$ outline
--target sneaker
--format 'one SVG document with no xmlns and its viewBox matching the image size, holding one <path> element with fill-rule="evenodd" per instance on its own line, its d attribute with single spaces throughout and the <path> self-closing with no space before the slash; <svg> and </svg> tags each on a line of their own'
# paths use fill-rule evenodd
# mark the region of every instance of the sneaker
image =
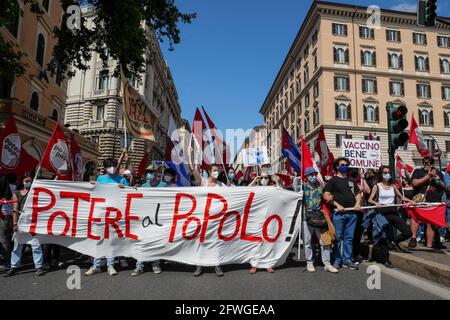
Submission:
<svg viewBox="0 0 450 320">
<path fill-rule="evenodd" d="M 3 276 L 4 277 L 10 277 L 16 274 L 16 269 L 12 268 L 8 270 Z"/>
<path fill-rule="evenodd" d="M 131 274 L 131 276 L 136 276 L 141 274 L 144 273 L 144 270 L 138 267 L 136 268 L 135 268 Z"/>
<path fill-rule="evenodd" d="M 417 246 L 417 239 L 412 238 L 409 243 L 408 246 L 411 248 L 416 248 Z"/>
<path fill-rule="evenodd" d="M 426 243 L 426 239 L 424 238 L 420 238 L 419 236 L 418 241 L 419 243 L 424 244 Z"/>
<path fill-rule="evenodd" d="M 446 241 L 445 237 L 440 236 L 442 237 L 440 237 L 440 242 L 443 243 Z"/>
<path fill-rule="evenodd" d="M 393 269 L 394 267 L 394 265 L 388 260 L 384 263 L 383 264 L 384 266 L 388 268 Z"/>
<path fill-rule="evenodd" d="M 268 268 L 265 270 L 269 273 L 274 273 L 274 269 L 272 268 Z"/>
<path fill-rule="evenodd" d="M 202 268 L 201 266 L 197 266 L 197 267 L 194 273 L 193 272 L 194 277 L 197 277 L 201 275 L 202 273 Z"/>
<path fill-rule="evenodd" d="M 160 274 L 162 271 L 161 267 L 159 266 L 153 266 L 152 269 L 155 274 Z"/>
<path fill-rule="evenodd" d="M 123 259 L 119 261 L 121 262 L 119 263 L 121 268 L 125 268 L 124 269 L 129 267 L 129 265 L 127 261 L 128 260 Z"/>
<path fill-rule="evenodd" d="M 220 266 L 216 266 L 215 268 L 215 272 L 218 277 L 223 277 L 224 275 L 224 274 Z"/>
<path fill-rule="evenodd" d="M 447 249 L 447 247 L 440 242 L 438 243 L 434 243 L 433 248 L 436 249 Z"/>
<path fill-rule="evenodd" d="M 420 236 L 417 237 L 417 242 L 419 242 L 419 243 L 423 241 L 421 240 L 425 240 Z"/>
<path fill-rule="evenodd" d="M 314 267 L 313 263 L 308 262 L 307 265 L 306 269 L 307 269 L 308 272 L 312 272 L 311 273 L 316 271 L 315 267 Z"/>
<path fill-rule="evenodd" d="M 101 272 L 101 269 L 95 266 L 92 266 L 88 271 L 83 274 L 86 276 L 90 276 Z"/>
<path fill-rule="evenodd" d="M 363 256 L 359 255 L 354 259 L 360 264 L 365 263 L 367 261 Z"/>
<path fill-rule="evenodd" d="M 357 270 L 360 268 L 357 265 L 351 262 L 352 263 L 346 263 L 348 264 L 344 263 L 343 266 L 345 268 L 347 268 L 351 270 Z"/>
<path fill-rule="evenodd" d="M 37 268 L 36 270 L 36 274 L 37 276 L 41 276 L 45 274 L 46 272 L 41 268 Z"/>
<path fill-rule="evenodd" d="M 338 269 L 337 269 L 331 265 L 327 265 L 329 266 L 325 266 L 324 270 L 331 273 L 337 273 L 339 272 Z"/>
<path fill-rule="evenodd" d="M 256 267 L 252 267 L 250 270 L 250 274 L 255 274 L 257 272 L 257 268 Z"/>
<path fill-rule="evenodd" d="M 108 273 L 110 276 L 114 276 L 118 274 L 116 270 L 115 270 L 113 266 L 109 266 L 108 269 Z"/>
<path fill-rule="evenodd" d="M 336 269 L 340 269 L 341 267 L 341 265 L 336 263 L 332 265 L 334 266 L 333 267 Z"/>
</svg>

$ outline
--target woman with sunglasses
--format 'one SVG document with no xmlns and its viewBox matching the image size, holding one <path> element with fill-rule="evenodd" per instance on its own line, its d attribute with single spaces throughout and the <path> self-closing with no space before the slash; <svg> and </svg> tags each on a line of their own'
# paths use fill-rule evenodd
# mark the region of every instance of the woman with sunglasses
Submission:
<svg viewBox="0 0 450 320">
<path fill-rule="evenodd" d="M 391 173 L 390 166 L 382 166 L 378 172 L 378 179 L 379 183 L 374 186 L 368 201 L 369 204 L 376 205 L 378 209 L 385 217 L 388 222 L 399 231 L 402 233 L 395 238 L 394 240 L 388 232 L 388 237 L 396 251 L 401 252 L 406 252 L 398 244 L 412 237 L 412 233 L 409 227 L 400 215 L 397 207 L 384 207 L 382 206 L 393 205 L 397 197 L 406 203 L 414 205 L 415 203 L 402 195 L 395 185 Z"/>
</svg>

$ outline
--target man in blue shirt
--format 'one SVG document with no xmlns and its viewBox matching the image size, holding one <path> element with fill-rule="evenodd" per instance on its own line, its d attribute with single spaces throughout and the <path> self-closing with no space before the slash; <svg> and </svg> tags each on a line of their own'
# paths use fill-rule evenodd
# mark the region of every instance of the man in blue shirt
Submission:
<svg viewBox="0 0 450 320">
<path fill-rule="evenodd" d="M 98 177 L 96 182 L 100 184 L 117 184 L 121 188 L 128 186 L 127 180 L 117 174 L 117 168 L 118 164 L 117 160 L 110 158 L 104 159 L 104 166 L 105 174 Z M 93 265 L 85 274 L 85 276 L 90 276 L 97 273 L 101 272 L 101 268 L 102 258 L 95 258 Z M 117 275 L 117 271 L 114 269 L 114 265 L 115 257 L 108 257 L 107 260 L 108 273 L 111 276 Z"/>
</svg>

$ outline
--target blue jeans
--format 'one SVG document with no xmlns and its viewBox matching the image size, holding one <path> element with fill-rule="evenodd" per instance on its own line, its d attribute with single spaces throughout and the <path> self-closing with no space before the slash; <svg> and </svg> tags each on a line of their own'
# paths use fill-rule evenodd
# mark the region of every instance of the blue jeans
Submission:
<svg viewBox="0 0 450 320">
<path fill-rule="evenodd" d="M 136 263 L 136 268 L 139 268 L 143 270 L 144 268 L 144 263 L 146 262 L 142 261 L 139 261 L 139 259 Z M 152 267 L 160 267 L 160 264 L 161 260 L 156 260 L 152 262 Z"/>
<path fill-rule="evenodd" d="M 419 226 L 416 236 L 416 238 L 421 237 L 423 240 L 425 232 L 425 227 L 426 225 L 422 223 Z"/>
<path fill-rule="evenodd" d="M 93 265 L 98 268 L 100 268 L 101 264 L 103 259 L 101 258 L 95 258 L 94 261 Z M 115 258 L 114 257 L 112 258 L 107 258 L 107 266 L 109 267 L 113 267 L 114 265 Z"/>
<path fill-rule="evenodd" d="M 16 269 L 20 267 L 22 258 L 23 248 L 24 244 L 20 244 L 16 241 L 14 241 L 14 246 L 13 250 L 11 254 L 11 267 L 12 269 Z M 35 265 L 35 268 L 38 269 L 42 268 L 43 264 L 43 251 L 41 245 L 36 241 L 38 240 L 33 240 L 37 242 L 31 244 L 33 260 Z"/>
<path fill-rule="evenodd" d="M 355 213 L 350 211 L 351 212 L 339 213 L 335 213 L 333 216 L 333 223 L 336 230 L 336 235 L 334 253 L 334 257 L 335 261 L 334 264 L 338 265 L 351 263 L 351 258 L 353 246 L 353 241 L 354 233 L 356 228 L 357 216 Z M 341 256 L 342 246 L 343 241 L 343 257 Z"/>
</svg>

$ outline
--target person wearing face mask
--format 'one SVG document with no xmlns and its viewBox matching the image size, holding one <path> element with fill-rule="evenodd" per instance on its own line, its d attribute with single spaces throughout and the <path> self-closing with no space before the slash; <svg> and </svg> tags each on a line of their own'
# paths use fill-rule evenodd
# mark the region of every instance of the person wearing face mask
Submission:
<svg viewBox="0 0 450 320">
<path fill-rule="evenodd" d="M 228 186 L 237 186 L 236 176 L 235 171 L 233 168 L 229 168 L 228 171 L 227 187 Z"/>
<path fill-rule="evenodd" d="M 169 168 L 164 171 L 163 180 L 158 185 L 158 187 L 175 187 L 179 186 L 176 184 L 176 172 L 174 169 L 170 168 Z"/>
<path fill-rule="evenodd" d="M 412 232 L 400 215 L 397 207 L 384 207 L 382 206 L 395 204 L 396 197 L 400 199 L 405 203 L 409 203 L 415 206 L 415 203 L 402 195 L 395 185 L 389 166 L 383 166 L 379 169 L 378 178 L 379 183 L 373 187 L 368 203 L 372 205 L 376 205 L 378 209 L 385 217 L 389 224 L 401 232 L 402 233 L 396 237 L 398 238 L 393 239 L 389 231 L 387 236 L 390 237 L 391 244 L 396 251 L 405 253 L 406 251 L 399 246 L 400 243 L 412 237 Z"/>
<path fill-rule="evenodd" d="M 166 183 L 161 181 L 158 179 L 157 170 L 155 166 L 153 165 L 149 165 L 146 170 L 145 178 L 145 182 L 141 187 L 147 188 L 152 187 L 166 187 Z"/>
<path fill-rule="evenodd" d="M 196 168 L 193 172 L 195 180 L 197 185 L 204 187 L 225 187 L 226 185 L 218 180 L 220 174 L 220 170 L 218 165 L 211 164 L 208 169 L 208 177 L 207 179 L 201 176 L 200 172 L 200 168 Z M 196 266 L 196 270 L 193 274 L 194 277 L 199 277 L 203 272 L 203 266 Z M 215 272 L 218 277 L 223 277 L 224 274 L 220 266 L 215 266 Z"/>
<path fill-rule="evenodd" d="M 22 184 L 18 186 L 18 190 L 14 194 L 12 200 L 17 201 L 13 203 L 13 230 L 15 233 L 18 232 L 18 224 L 19 218 L 24 206 L 32 184 L 32 178 L 27 174 L 22 180 Z M 4 277 L 8 277 L 12 276 L 16 274 L 17 270 L 21 265 L 23 249 L 24 244 L 20 244 L 16 241 L 14 241 L 14 246 L 13 250 L 11 254 L 11 267 L 5 275 L 4 273 Z M 35 237 L 31 245 L 32 250 L 32 254 L 37 276 L 41 276 L 45 274 L 45 271 L 43 269 L 43 251 L 41 246 Z"/>
<path fill-rule="evenodd" d="M 433 157 L 423 157 L 423 168 L 414 170 L 412 177 L 412 182 L 414 189 L 414 196 L 420 197 L 419 194 L 421 195 L 424 201 L 433 203 L 442 201 L 445 191 L 444 175 L 433 167 L 434 161 Z M 440 242 L 439 231 L 437 227 L 427 224 L 426 226 L 427 230 L 426 232 L 427 242 L 426 246 L 429 248 L 446 249 L 446 246 Z M 411 218 L 411 229 L 413 236 L 410 241 L 409 247 L 414 248 L 417 246 L 417 241 L 415 237 L 419 228 L 419 224 Z"/>
<path fill-rule="evenodd" d="M 272 178 L 271 176 L 266 173 L 262 173 L 261 175 L 256 177 L 248 186 L 250 187 L 255 186 L 271 186 L 275 185 L 275 183 Z"/>
<path fill-rule="evenodd" d="M 129 186 L 128 182 L 125 178 L 120 176 L 117 169 L 118 163 L 116 159 L 108 158 L 104 160 L 103 166 L 105 170 L 105 174 L 98 177 L 96 183 L 103 184 L 118 184 L 119 188 L 123 188 Z M 88 271 L 84 272 L 85 276 L 90 276 L 95 274 L 101 272 L 101 266 L 103 259 L 99 258 L 94 258 L 94 262 L 92 267 Z M 115 257 L 107 257 L 107 263 L 108 273 L 111 277 L 117 275 L 117 272 L 114 267 Z"/>
<path fill-rule="evenodd" d="M 333 216 L 333 223 L 336 230 L 336 234 L 334 255 L 335 261 L 333 266 L 338 269 L 343 266 L 352 270 L 357 270 L 358 266 L 351 260 L 354 234 L 357 220 L 356 212 L 360 211 L 361 205 L 361 194 L 357 184 L 356 180 L 348 176 L 350 169 L 349 165 L 350 163 L 347 158 L 342 157 L 335 160 L 334 164 L 334 168 L 338 173 L 325 185 L 324 192 L 324 200 L 328 203 L 333 205 L 335 209 Z M 351 210 L 345 211 L 346 208 L 354 208 Z M 343 255 L 340 253 L 343 245 Z"/>
</svg>

